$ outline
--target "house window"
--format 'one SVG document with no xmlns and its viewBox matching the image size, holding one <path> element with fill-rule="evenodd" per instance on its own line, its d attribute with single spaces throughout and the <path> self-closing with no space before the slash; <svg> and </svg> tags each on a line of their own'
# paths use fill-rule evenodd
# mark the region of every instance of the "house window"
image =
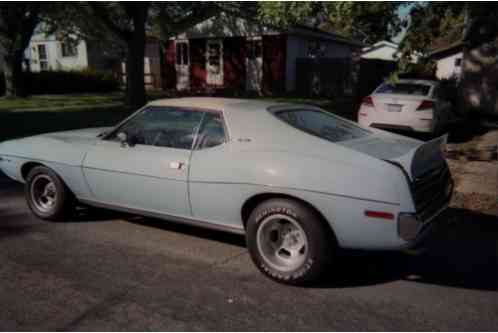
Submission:
<svg viewBox="0 0 498 333">
<path fill-rule="evenodd" d="M 319 41 L 309 41 L 308 43 L 307 56 L 311 58 L 317 58 L 324 57 L 326 53 L 326 45 L 322 43 Z"/>
<path fill-rule="evenodd" d="M 38 57 L 40 64 L 40 70 L 48 70 L 49 68 L 48 64 L 48 60 L 46 46 L 45 44 L 40 44 L 37 46 L 38 52 Z"/>
<path fill-rule="evenodd" d="M 75 43 L 67 42 L 62 42 L 61 45 L 62 57 L 73 57 L 77 56 L 77 49 L 76 45 L 73 44 Z"/>
<path fill-rule="evenodd" d="M 179 65 L 189 65 L 189 56 L 188 43 L 184 42 L 177 42 L 176 45 L 176 64 Z"/>
<path fill-rule="evenodd" d="M 455 61 L 455 67 L 461 67 L 462 59 L 463 58 L 456 58 Z"/>
<path fill-rule="evenodd" d="M 221 45 L 220 43 L 212 42 L 213 43 L 208 43 L 208 64 L 211 68 L 211 72 L 216 74 L 220 72 L 221 68 L 220 70 Z"/>
<path fill-rule="evenodd" d="M 254 59 L 262 57 L 262 41 L 260 40 L 251 40 L 247 41 L 247 58 L 250 59 Z"/>
</svg>

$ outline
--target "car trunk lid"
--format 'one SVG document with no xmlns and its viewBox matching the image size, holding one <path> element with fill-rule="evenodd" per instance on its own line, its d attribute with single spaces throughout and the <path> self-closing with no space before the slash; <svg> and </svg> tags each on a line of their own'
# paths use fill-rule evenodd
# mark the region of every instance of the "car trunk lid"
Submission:
<svg viewBox="0 0 498 333">
<path fill-rule="evenodd" d="M 397 136 L 390 136 L 376 133 L 365 138 L 354 140 L 339 142 L 339 144 L 351 149 L 371 156 L 379 159 L 395 163 L 403 168 L 412 181 L 432 170 L 443 167 L 445 163 L 443 155 L 443 147 L 446 143 L 447 139 L 447 134 L 424 143 L 414 140 Z"/>
</svg>

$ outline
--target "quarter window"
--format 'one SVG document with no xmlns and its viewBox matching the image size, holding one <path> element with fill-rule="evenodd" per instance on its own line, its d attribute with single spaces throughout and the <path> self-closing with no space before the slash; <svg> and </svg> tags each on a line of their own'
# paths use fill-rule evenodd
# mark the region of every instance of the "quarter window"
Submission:
<svg viewBox="0 0 498 333">
<path fill-rule="evenodd" d="M 225 130 L 223 121 L 222 117 L 220 113 L 212 112 L 206 112 L 204 117 L 198 134 L 197 139 L 196 149 L 204 149 L 214 147 L 223 144 L 226 140 Z"/>
<path fill-rule="evenodd" d="M 124 132 L 135 144 L 182 149 L 192 149 L 194 138 L 200 125 L 201 120 L 204 113 L 194 110 L 170 107 L 165 107 L 151 106 L 144 109 L 115 131 L 108 139 L 117 141 L 117 133 Z"/>
<path fill-rule="evenodd" d="M 319 110 L 297 109 L 291 109 L 287 110 L 276 111 L 274 114 L 280 119 L 295 128 L 310 134 L 332 142 L 337 142 L 369 136 L 370 132 L 350 122 L 345 121 L 327 112 Z"/>
</svg>

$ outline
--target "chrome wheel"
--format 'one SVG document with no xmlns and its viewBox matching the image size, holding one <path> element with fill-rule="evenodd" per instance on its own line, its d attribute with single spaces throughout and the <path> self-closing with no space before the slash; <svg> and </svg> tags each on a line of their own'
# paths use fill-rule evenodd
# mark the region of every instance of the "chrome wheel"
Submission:
<svg viewBox="0 0 498 333">
<path fill-rule="evenodd" d="M 273 268 L 280 271 L 291 271 L 297 269 L 305 262 L 308 250 L 308 241 L 304 231 L 297 221 L 290 217 L 285 215 L 277 214 L 268 217 L 262 221 L 257 231 L 256 237 L 258 250 L 265 262 Z"/>
<path fill-rule="evenodd" d="M 38 174 L 31 182 L 30 188 L 31 196 L 31 200 L 36 209 L 43 213 L 48 213 L 52 211 L 56 204 L 57 200 L 57 189 L 55 184 L 52 179 L 48 176 L 43 174 Z"/>
</svg>

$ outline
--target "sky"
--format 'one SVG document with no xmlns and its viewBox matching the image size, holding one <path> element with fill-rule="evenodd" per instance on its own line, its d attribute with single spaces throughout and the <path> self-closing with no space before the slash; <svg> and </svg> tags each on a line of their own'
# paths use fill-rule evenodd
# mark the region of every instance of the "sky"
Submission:
<svg viewBox="0 0 498 333">
<path fill-rule="evenodd" d="M 409 14 L 409 13 L 413 6 L 413 4 L 409 5 L 400 7 L 398 10 L 398 15 L 401 19 L 405 19 Z M 401 32 L 396 36 L 392 38 L 392 41 L 396 43 L 399 43 L 403 38 L 406 33 L 406 29 L 404 27 Z"/>
</svg>

